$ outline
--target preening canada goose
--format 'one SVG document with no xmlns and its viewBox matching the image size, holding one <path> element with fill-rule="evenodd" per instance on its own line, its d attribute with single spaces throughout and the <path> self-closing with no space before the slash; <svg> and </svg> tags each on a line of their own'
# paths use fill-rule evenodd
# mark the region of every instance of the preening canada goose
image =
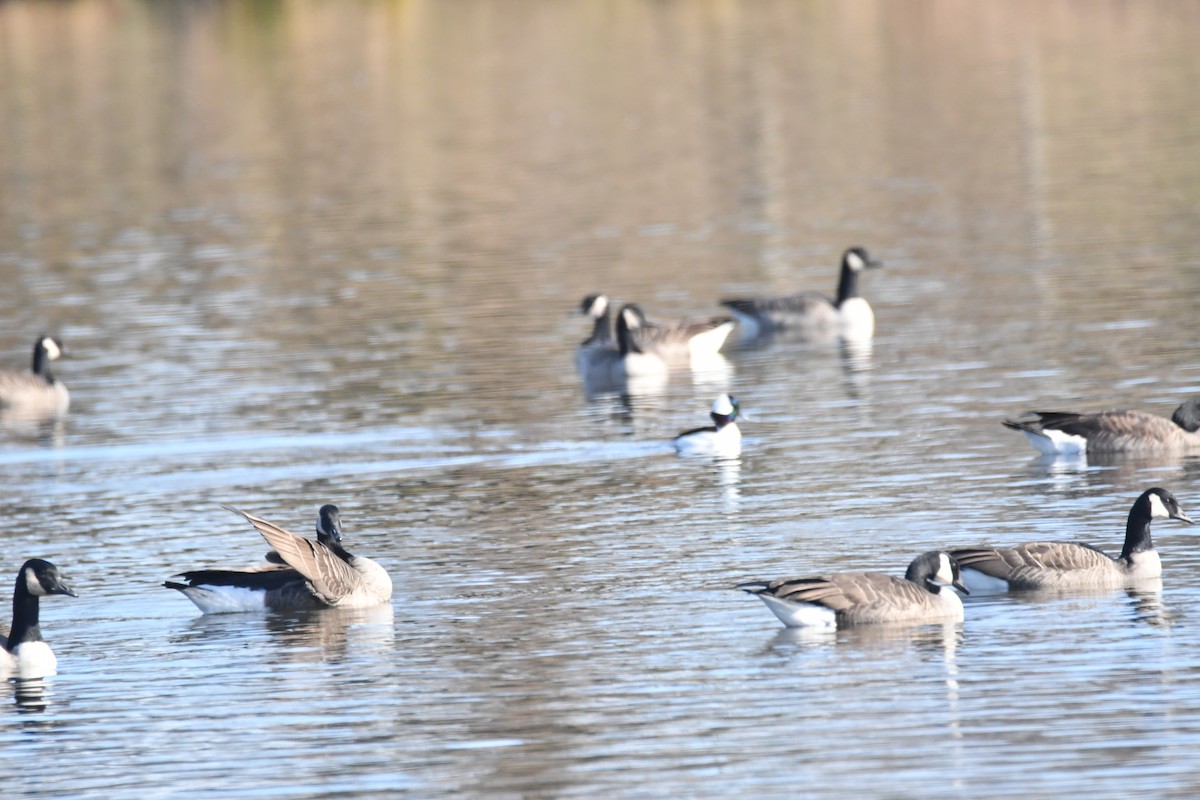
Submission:
<svg viewBox="0 0 1200 800">
<path fill-rule="evenodd" d="M 1175 519 L 1193 525 L 1193 520 L 1184 513 L 1176 499 L 1169 491 L 1156 487 L 1143 492 L 1133 504 L 1128 515 L 1124 545 L 1121 553 L 1115 560 L 1091 545 L 1066 542 L 1032 542 L 1010 547 L 992 547 L 982 546 L 953 549 L 949 551 L 959 563 L 966 584 L 972 592 L 992 592 L 1013 589 L 1093 589 L 1115 588 L 1161 577 L 1161 562 L 1152 542 L 1150 526 L 1153 519 Z"/>
<path fill-rule="evenodd" d="M 818 292 L 803 292 L 786 296 L 725 299 L 720 302 L 732 311 L 742 329 L 741 338 L 750 339 L 783 333 L 802 339 L 825 339 L 837 336 L 854 340 L 868 339 L 873 336 L 875 319 L 871 306 L 858 292 L 859 275 L 863 269 L 882 267 L 882 262 L 873 260 L 866 249 L 852 246 L 843 253 L 836 298 L 831 298 Z"/>
<path fill-rule="evenodd" d="M 717 455 L 731 457 L 740 454 L 742 436 L 736 423 L 740 410 L 738 400 L 729 394 L 721 394 L 714 401 L 710 415 L 715 425 L 693 429 L 679 434 L 673 441 L 676 451 L 682 455 Z"/>
<path fill-rule="evenodd" d="M 261 610 L 299 610 L 332 607 L 363 608 L 388 602 L 392 592 L 391 580 L 383 568 L 370 559 L 350 554 L 341 545 L 340 513 L 336 505 L 326 504 L 318 511 L 317 542 L 313 542 L 248 513 L 231 507 L 225 508 L 245 517 L 274 549 L 267 554 L 268 565 L 245 569 L 210 569 L 185 572 L 164 583 L 165 587 L 179 590 L 205 614 Z"/>
<path fill-rule="evenodd" d="M 1166 454 L 1200 450 L 1200 397 L 1187 400 L 1177 408 L 1170 419 L 1137 411 L 1114 410 L 1091 413 L 1061 412 L 1032 412 L 1024 418 L 1003 420 L 1003 424 L 1008 428 L 1021 431 L 1038 451 L 1047 455 L 1067 455 L 1087 453 Z"/>
<path fill-rule="evenodd" d="M 39 623 L 40 597 L 55 595 L 77 597 L 55 565 L 42 559 L 30 559 L 25 562 L 18 573 L 14 588 L 12 625 L 6 636 L 4 650 L 0 654 L 0 676 L 15 675 L 22 678 L 34 678 L 57 674 L 57 658 L 42 637 Z"/>
<path fill-rule="evenodd" d="M 877 572 L 836 573 L 817 577 L 780 579 L 768 582 L 755 581 L 740 584 L 736 587 L 759 597 L 784 625 L 790 627 L 843 627 L 863 624 L 896 623 L 915 624 L 963 620 L 963 604 L 951 586 L 967 594 L 967 588 L 962 584 L 957 563 L 947 552 L 931 551 L 919 556 L 910 563 L 904 579 Z"/>
<path fill-rule="evenodd" d="M 0 416 L 6 419 L 44 419 L 65 414 L 69 407 L 70 398 L 66 386 L 52 374 L 50 364 L 65 354 L 61 342 L 53 336 L 40 335 L 34 343 L 31 369 L 27 371 L 9 370 L 0 371 Z"/>
</svg>

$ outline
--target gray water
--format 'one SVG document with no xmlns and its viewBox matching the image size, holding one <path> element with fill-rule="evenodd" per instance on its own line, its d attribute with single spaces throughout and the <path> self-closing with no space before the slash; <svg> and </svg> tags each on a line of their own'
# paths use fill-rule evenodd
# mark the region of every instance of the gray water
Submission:
<svg viewBox="0 0 1200 800">
<path fill-rule="evenodd" d="M 1065 538 L 1118 550 L 1129 505 L 1145 487 L 1163 485 L 1200 513 L 1200 460 L 1047 462 L 998 421 L 1028 409 L 1136 408 L 1166 414 L 1199 390 L 1200 65 L 1196 3 L 643 3 L 163 3 L 83 1 L 0 3 L 0 362 L 22 367 L 38 331 L 59 333 L 74 356 L 57 367 L 74 401 L 60 426 L 8 426 L 0 436 L 3 571 L 34 555 L 53 559 L 81 594 L 43 602 L 42 629 L 60 659 L 59 675 L 37 684 L 12 684 L 0 714 L 0 763 L 7 797 L 187 798 L 462 797 L 1193 797 L 1200 792 L 1200 540 L 1176 522 L 1154 528 L 1165 569 L 1162 592 L 968 599 L 961 626 L 789 633 L 735 582 L 849 568 L 901 572 L 915 553 L 945 545 Z M 674 374 L 662 391 L 628 398 L 586 396 L 572 362 L 586 324 L 567 312 L 598 289 L 667 317 L 715 314 L 720 296 L 833 288 L 841 250 L 864 244 L 887 265 L 862 281 L 879 322 L 868 354 L 825 343 L 729 350 L 726 371 Z M 305 534 L 325 501 L 341 506 L 349 548 L 385 564 L 397 588 L 390 608 L 313 615 L 204 615 L 160 582 L 183 568 L 259 564 L 265 543 L 221 504 L 235 504 Z M 679 460 L 669 437 L 704 421 L 714 394 L 728 389 L 751 415 L 740 460 Z"/>
</svg>

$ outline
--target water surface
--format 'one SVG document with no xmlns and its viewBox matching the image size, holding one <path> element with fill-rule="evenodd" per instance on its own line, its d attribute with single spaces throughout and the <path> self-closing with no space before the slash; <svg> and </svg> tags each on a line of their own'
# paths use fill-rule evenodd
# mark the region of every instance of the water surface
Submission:
<svg viewBox="0 0 1200 800">
<path fill-rule="evenodd" d="M 81 594 L 44 603 L 42 620 L 62 673 L 40 685 L 14 685 L 0 720 L 0 763 L 22 797 L 497 797 L 1196 796 L 1200 733 L 1200 544 L 1183 525 L 1155 526 L 1165 568 L 1162 590 L 1077 596 L 969 598 L 962 625 L 810 635 L 783 630 L 759 602 L 730 588 L 742 580 L 852 568 L 901 573 L 914 554 L 942 545 L 1080 539 L 1116 552 L 1132 500 L 1151 484 L 1170 488 L 1194 517 L 1200 504 L 1196 459 L 1046 462 L 998 420 L 1031 408 L 1133 407 L 1165 414 L 1200 389 L 1198 341 L 1200 161 L 1196 6 L 1167 3 L 576 3 L 163 4 L 87 1 L 0 4 L 0 355 L 22 365 L 39 330 L 60 333 L 74 356 L 57 369 L 72 390 L 72 412 L 59 426 L 6 428 L 0 436 L 0 478 L 7 489 L 4 570 L 38 554 L 61 565 Z M 887 263 L 862 281 L 879 319 L 872 349 L 790 342 L 729 351 L 727 371 L 681 372 L 649 395 L 587 397 L 572 366 L 585 323 L 567 314 L 590 291 L 641 302 L 657 317 L 717 314 L 720 296 L 834 288 L 840 251 L 857 243 Z M 383 562 L 397 587 L 391 607 L 369 612 L 205 617 L 160 582 L 182 568 L 258 564 L 266 546 L 220 503 L 237 505 L 305 534 L 324 501 L 341 506 L 349 548 Z M 733 462 L 676 459 L 669 437 L 703 422 L 714 393 L 729 390 L 749 413 L 743 457 Z"/>
</svg>

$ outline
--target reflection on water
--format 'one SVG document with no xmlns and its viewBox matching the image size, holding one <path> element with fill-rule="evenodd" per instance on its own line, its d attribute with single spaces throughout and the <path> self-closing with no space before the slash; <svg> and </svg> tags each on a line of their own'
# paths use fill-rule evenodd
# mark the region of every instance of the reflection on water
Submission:
<svg viewBox="0 0 1200 800">
<path fill-rule="evenodd" d="M 1031 407 L 1171 407 L 1199 385 L 1195 189 L 1200 183 L 1195 8 L 1161 3 L 921 4 L 470 3 L 268 4 L 8 0 L 0 13 L 0 347 L 23 364 L 29 330 L 61 330 L 73 349 L 70 416 L 55 426 L 0 427 L 0 476 L 6 489 L 5 557 L 51 556 L 88 582 L 86 599 L 41 613 L 60 663 L 54 681 L 18 686 L 0 722 L 0 768 L 63 796 L 377 797 L 552 796 L 847 796 L 1194 796 L 1200 684 L 1187 658 L 1200 644 L 1200 548 L 1186 531 L 1155 531 L 1165 566 L 1162 590 L 1051 598 L 969 598 L 960 628 L 849 629 L 809 641 L 782 629 L 727 587 L 750 575 L 874 569 L 895 574 L 918 552 L 960 541 L 1086 540 L 1114 552 L 1131 499 L 1152 484 L 1169 487 L 1189 509 L 1200 459 L 1043 462 L 999 421 Z M 873 341 L 729 343 L 711 369 L 683 365 L 645 384 L 588 387 L 571 364 L 581 325 L 562 314 L 596 286 L 616 287 L 666 319 L 720 314 L 719 297 L 833 286 L 830 264 L 853 242 L 867 242 L 887 264 L 866 286 L 877 322 Z M 218 503 L 283 509 L 301 519 L 330 496 L 354 503 L 356 540 L 393 575 L 398 596 L 378 614 L 203 616 L 156 584 L 180 563 L 245 564 L 246 531 L 218 520 Z M 721 391 L 735 394 L 752 413 L 740 459 L 681 460 L 669 445 Z M 230 741 L 270 742 L 270 759 L 244 759 Z"/>
<path fill-rule="evenodd" d="M 40 714 L 46 711 L 52 701 L 53 693 L 48 678 L 15 678 L 10 681 L 14 690 L 14 703 L 19 712 L 23 714 Z"/>
<path fill-rule="evenodd" d="M 209 614 L 198 616 L 190 625 L 188 631 L 174 640 L 183 647 L 199 644 L 207 648 L 222 647 L 231 641 L 244 640 L 248 630 L 264 630 L 277 644 L 281 657 L 288 661 L 334 661 L 345 658 L 352 651 L 357 655 L 390 652 L 394 646 L 394 609 L 389 604 L 363 609 L 346 609 L 334 608 L 315 611 L 281 613 L 273 612 L 213 615 Z"/>
</svg>

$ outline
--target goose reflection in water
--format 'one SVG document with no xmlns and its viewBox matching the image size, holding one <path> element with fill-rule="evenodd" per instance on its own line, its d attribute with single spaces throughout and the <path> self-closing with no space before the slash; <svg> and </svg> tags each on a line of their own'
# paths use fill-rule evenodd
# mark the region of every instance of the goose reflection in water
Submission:
<svg viewBox="0 0 1200 800">
<path fill-rule="evenodd" d="M 52 694 L 49 690 L 52 686 L 46 678 L 18 678 L 13 680 L 14 692 L 14 703 L 19 712 L 26 714 L 42 714 L 50 706 Z"/>
<path fill-rule="evenodd" d="M 244 615 L 202 615 L 189 620 L 186 632 L 174 638 L 175 642 L 185 642 L 190 646 L 209 644 L 228 647 L 230 639 L 243 640 L 258 637 L 259 631 L 265 630 L 270 641 L 280 646 L 278 660 L 299 663 L 308 663 L 343 660 L 360 653 L 389 653 L 395 649 L 394 610 L 390 603 L 365 608 L 335 608 L 305 611 L 270 612 L 262 616 L 248 617 Z M 256 624 L 248 628 L 247 622 L 253 618 Z"/>
</svg>

